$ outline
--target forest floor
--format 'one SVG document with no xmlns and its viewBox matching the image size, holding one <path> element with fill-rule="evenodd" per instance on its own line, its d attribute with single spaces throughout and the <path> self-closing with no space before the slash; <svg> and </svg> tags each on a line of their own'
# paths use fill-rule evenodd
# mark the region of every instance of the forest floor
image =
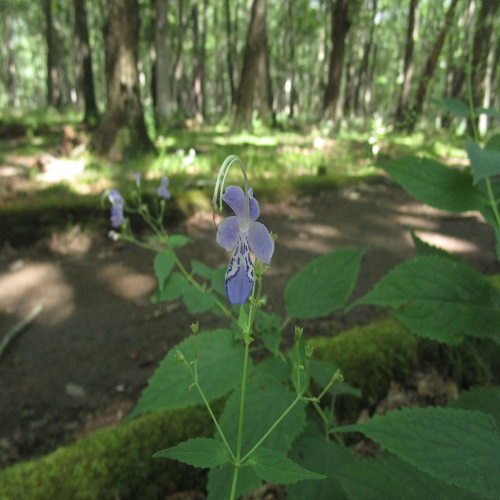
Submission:
<svg viewBox="0 0 500 500">
<path fill-rule="evenodd" d="M 77 226 L 20 247 L 4 245 L 0 250 L 0 339 L 37 306 L 42 304 L 43 310 L 14 340 L 0 359 L 0 466 L 47 453 L 62 444 L 69 443 L 103 427 L 114 425 L 134 406 L 153 371 L 168 350 L 190 333 L 190 324 L 198 320 L 202 329 L 210 329 L 225 324 L 210 315 L 190 316 L 181 302 L 152 304 L 151 298 L 156 286 L 153 270 L 153 254 L 132 245 L 109 240 L 105 233 L 88 232 Z M 270 311 L 283 313 L 283 291 L 289 278 L 315 257 L 331 250 L 348 247 L 367 247 L 352 300 L 369 291 L 381 277 L 397 264 L 415 254 L 409 226 L 425 241 L 448 250 L 484 273 L 500 273 L 500 267 L 494 254 L 494 235 L 478 213 L 457 215 L 423 206 L 386 178 L 380 177 L 350 187 L 319 193 L 315 196 L 294 197 L 279 203 L 261 203 L 261 221 L 279 236 L 271 270 L 265 275 L 264 288 Z M 189 235 L 191 242 L 179 252 L 184 263 L 196 259 L 213 266 L 225 266 L 231 256 L 215 243 L 215 228 L 211 213 L 198 211 L 171 231 Z M 376 310 L 359 306 L 347 314 L 335 313 L 326 319 L 302 322 L 306 335 L 334 335 L 352 326 L 366 323 L 381 313 Z M 284 335 L 294 335 L 291 325 Z"/>
</svg>

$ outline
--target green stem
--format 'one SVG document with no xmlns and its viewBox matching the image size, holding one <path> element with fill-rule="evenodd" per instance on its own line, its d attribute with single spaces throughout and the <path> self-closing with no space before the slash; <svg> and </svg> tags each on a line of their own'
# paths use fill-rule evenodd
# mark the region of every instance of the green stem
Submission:
<svg viewBox="0 0 500 500">
<path fill-rule="evenodd" d="M 298 402 L 302 400 L 302 394 L 296 396 L 296 398 L 290 405 L 275 422 L 254 446 L 241 460 L 241 463 L 244 463 L 267 438 L 280 423 L 290 412 L 294 408 Z"/>
<path fill-rule="evenodd" d="M 184 362 L 188 368 L 193 378 L 195 386 L 199 393 L 207 409 L 209 414 L 213 421 L 217 430 L 227 449 L 233 461 L 237 461 L 228 442 L 220 426 L 216 417 L 211 408 L 210 404 L 205 396 L 203 391 L 198 383 L 197 376 L 193 371 L 189 363 L 185 359 Z"/>
<path fill-rule="evenodd" d="M 490 179 L 489 177 L 486 177 L 485 180 L 489 199 L 495 218 L 498 227 L 500 227 L 500 214 L 498 210 L 497 203 L 495 199 Z"/>
</svg>

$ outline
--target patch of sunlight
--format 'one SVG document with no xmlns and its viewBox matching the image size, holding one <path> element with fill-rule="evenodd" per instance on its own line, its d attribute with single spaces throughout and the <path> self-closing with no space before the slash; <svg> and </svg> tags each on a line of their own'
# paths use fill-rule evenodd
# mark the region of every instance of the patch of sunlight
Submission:
<svg viewBox="0 0 500 500">
<path fill-rule="evenodd" d="M 221 145 L 241 145 L 243 144 L 248 145 L 248 144 L 256 146 L 275 146 L 279 144 L 279 140 L 275 137 L 265 136 L 258 136 L 245 133 L 241 134 L 214 138 L 213 143 Z"/>
<path fill-rule="evenodd" d="M 65 320 L 74 312 L 75 306 L 73 289 L 65 281 L 62 271 L 56 265 L 47 263 L 25 263 L 19 260 L 10 272 L 0 274 L 0 309 L 8 314 L 21 315 L 22 310 L 31 309 L 40 303 L 43 307 L 43 312 L 36 320 L 50 326 Z"/>
<path fill-rule="evenodd" d="M 148 274 L 140 273 L 119 263 L 107 265 L 103 270 L 99 272 L 99 278 L 112 293 L 125 299 L 140 303 L 144 302 L 146 299 L 149 304 L 151 294 L 157 289 L 157 281 L 152 275 Z"/>
<path fill-rule="evenodd" d="M 471 253 L 480 252 L 480 248 L 475 244 L 467 240 L 437 233 L 426 231 L 418 231 L 418 237 L 428 244 L 442 249 L 452 254 L 469 254 Z"/>
</svg>

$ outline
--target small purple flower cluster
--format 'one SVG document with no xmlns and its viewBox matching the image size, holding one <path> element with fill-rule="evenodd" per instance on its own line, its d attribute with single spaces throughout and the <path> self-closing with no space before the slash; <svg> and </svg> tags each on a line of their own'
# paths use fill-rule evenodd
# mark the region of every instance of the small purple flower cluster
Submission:
<svg viewBox="0 0 500 500">
<path fill-rule="evenodd" d="M 118 190 L 114 189 L 109 192 L 108 197 L 111 204 L 111 215 L 110 220 L 113 228 L 119 228 L 125 225 L 126 221 L 124 214 L 125 201 Z M 157 190 L 157 195 L 165 199 L 170 199 L 171 196 L 168 190 L 169 179 L 167 177 L 163 177 Z M 135 173 L 134 178 L 137 187 L 139 188 L 141 183 L 141 173 Z"/>
</svg>

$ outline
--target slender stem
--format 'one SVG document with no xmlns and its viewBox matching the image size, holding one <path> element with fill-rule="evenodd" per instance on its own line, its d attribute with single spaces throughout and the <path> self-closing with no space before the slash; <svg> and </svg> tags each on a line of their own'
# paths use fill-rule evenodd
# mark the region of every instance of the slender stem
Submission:
<svg viewBox="0 0 500 500">
<path fill-rule="evenodd" d="M 495 217 L 496 222 L 498 227 L 500 227 L 500 214 L 498 210 L 497 203 L 495 199 L 490 179 L 489 177 L 484 178 L 486 182 L 486 186 L 490 203 Z"/>
<path fill-rule="evenodd" d="M 302 400 L 302 396 L 303 395 L 299 394 L 286 410 L 282 414 L 268 430 L 247 454 L 241 459 L 241 463 L 244 463 L 265 440 L 296 405 L 300 401 Z"/>
<path fill-rule="evenodd" d="M 230 446 L 227 440 L 209 403 L 203 391 L 198 383 L 197 376 L 193 371 L 189 363 L 185 359 L 184 362 L 188 368 L 194 380 L 194 384 L 200 395 L 214 423 L 216 428 L 228 451 L 233 461 L 237 461 Z"/>
</svg>

